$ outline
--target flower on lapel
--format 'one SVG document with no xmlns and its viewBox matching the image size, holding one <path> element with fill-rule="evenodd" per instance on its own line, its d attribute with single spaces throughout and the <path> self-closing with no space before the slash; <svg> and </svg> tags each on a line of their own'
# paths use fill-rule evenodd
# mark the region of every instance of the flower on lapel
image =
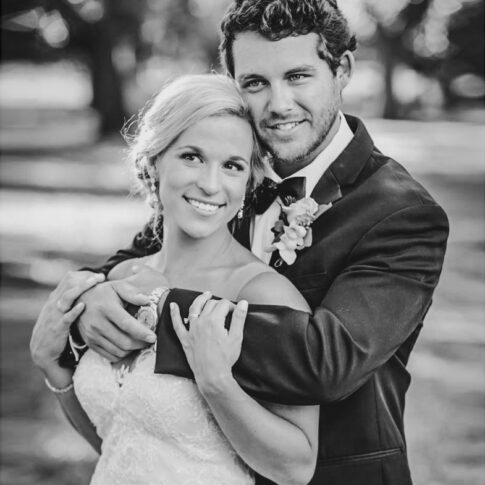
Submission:
<svg viewBox="0 0 485 485">
<path fill-rule="evenodd" d="M 281 205 L 282 210 L 280 218 L 275 224 L 271 231 L 276 235 L 268 251 L 273 251 L 278 250 L 282 260 L 291 265 L 296 261 L 296 251 L 312 245 L 312 235 L 311 224 L 316 218 L 331 207 L 331 203 L 318 206 L 313 198 L 303 198 L 287 206 Z"/>
</svg>

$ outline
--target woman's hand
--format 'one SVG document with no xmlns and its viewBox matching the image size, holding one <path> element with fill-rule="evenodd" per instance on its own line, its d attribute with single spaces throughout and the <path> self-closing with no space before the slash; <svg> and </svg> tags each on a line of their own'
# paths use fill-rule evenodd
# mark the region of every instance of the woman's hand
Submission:
<svg viewBox="0 0 485 485">
<path fill-rule="evenodd" d="M 33 362 L 43 370 L 53 366 L 58 366 L 58 360 L 65 347 L 68 337 L 70 326 L 84 310 L 84 303 L 75 303 L 78 297 L 86 291 L 105 279 L 104 274 L 96 274 L 89 272 L 69 272 L 50 295 L 40 313 L 33 330 L 30 343 L 30 350 Z"/>
<path fill-rule="evenodd" d="M 179 308 L 176 303 L 171 303 L 170 307 L 172 320 L 174 328 L 181 343 L 190 366 L 193 372 L 199 388 L 213 387 L 232 379 L 232 368 L 240 356 L 244 326 L 248 305 L 247 301 L 241 301 L 236 305 L 227 300 L 211 300 L 211 293 L 204 293 L 196 298 L 190 307 L 188 320 L 191 328 L 186 328 L 181 317 Z M 226 330 L 225 325 L 226 316 L 232 311 L 230 330 Z"/>
</svg>

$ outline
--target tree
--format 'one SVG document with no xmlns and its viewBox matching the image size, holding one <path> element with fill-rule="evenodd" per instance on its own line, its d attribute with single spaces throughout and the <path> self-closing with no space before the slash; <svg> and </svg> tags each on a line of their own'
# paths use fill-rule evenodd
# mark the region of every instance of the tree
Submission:
<svg viewBox="0 0 485 485">
<path fill-rule="evenodd" d="M 113 61 L 114 50 L 120 41 L 126 39 L 130 42 L 135 42 L 141 17 L 139 12 L 144 10 L 136 7 L 135 3 L 127 0 L 4 0 L 2 15 L 2 59 L 26 59 L 42 62 L 69 57 L 80 60 L 88 66 L 91 74 L 93 96 L 92 105 L 100 114 L 102 135 L 120 130 L 126 115 L 124 107 L 122 91 L 122 79 Z"/>
<path fill-rule="evenodd" d="M 358 36 L 363 43 L 372 46 L 379 54 L 380 60 L 384 68 L 385 105 L 383 114 L 385 118 L 395 118 L 404 115 L 395 95 L 393 81 L 397 65 L 404 65 L 428 77 L 442 80 L 444 94 L 449 98 L 451 94 L 449 84 L 462 68 L 463 64 L 462 58 L 474 57 L 470 61 L 476 66 L 480 65 L 483 78 L 483 8 L 484 0 L 457 0 L 450 2 L 442 0 L 351 0 L 346 0 L 346 11 L 356 27 Z"/>
</svg>

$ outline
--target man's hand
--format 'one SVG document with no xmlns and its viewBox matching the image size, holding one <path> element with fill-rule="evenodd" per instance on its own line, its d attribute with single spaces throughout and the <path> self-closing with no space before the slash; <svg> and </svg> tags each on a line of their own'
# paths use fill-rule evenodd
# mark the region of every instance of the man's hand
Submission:
<svg viewBox="0 0 485 485">
<path fill-rule="evenodd" d="M 115 362 L 125 357 L 131 352 L 145 347 L 155 342 L 156 338 L 155 334 L 138 321 L 125 310 L 124 302 L 138 306 L 148 304 L 148 296 L 156 287 L 167 286 L 167 282 L 161 273 L 147 266 L 133 263 L 129 268 L 130 275 L 124 278 L 106 282 L 100 285 L 83 295 L 82 300 L 86 308 L 78 322 L 78 326 L 81 336 L 88 346 L 112 362 Z M 126 267 L 124 273 L 116 276 L 127 276 Z M 112 278 L 112 272 L 108 277 Z"/>
<path fill-rule="evenodd" d="M 59 358 L 66 344 L 70 326 L 84 310 L 84 303 L 77 301 L 81 295 L 105 279 L 103 274 L 96 274 L 84 271 L 68 272 L 51 294 L 41 311 L 34 327 L 30 343 L 30 348 L 33 361 L 36 365 L 44 370 L 49 367 L 57 367 Z"/>
</svg>

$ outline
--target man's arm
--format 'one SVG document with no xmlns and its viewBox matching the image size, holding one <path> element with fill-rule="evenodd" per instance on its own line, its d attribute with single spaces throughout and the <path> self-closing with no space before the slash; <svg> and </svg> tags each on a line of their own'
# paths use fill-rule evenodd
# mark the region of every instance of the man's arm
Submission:
<svg viewBox="0 0 485 485">
<path fill-rule="evenodd" d="M 150 334 L 125 310 L 123 301 L 136 305 L 143 305 L 145 301 L 138 296 L 139 290 L 129 285 L 119 285 L 116 289 L 107 284 L 95 291 L 87 292 L 84 297 L 86 306 L 88 310 L 82 319 L 76 321 L 71 327 L 71 335 L 72 343 L 82 349 L 86 344 L 96 350 L 102 355 L 112 361 L 116 361 L 124 357 L 134 350 L 141 348 L 152 342 Z M 159 239 L 155 238 L 151 224 L 147 224 L 134 238 L 130 247 L 120 250 L 100 267 L 87 267 L 80 270 L 103 274 L 107 276 L 114 267 L 125 261 L 135 258 L 139 258 L 153 253 L 160 249 Z M 65 367 L 75 367 L 80 354 L 68 342 L 60 360 L 61 364 Z"/>
<path fill-rule="evenodd" d="M 130 259 L 143 257 L 156 252 L 160 249 L 160 243 L 158 239 L 154 237 L 153 229 L 151 224 L 146 224 L 145 226 L 134 238 L 131 245 L 125 249 L 118 250 L 115 255 L 111 256 L 102 266 L 96 267 L 83 268 L 83 269 L 97 273 L 102 273 L 106 275 L 116 266 L 123 261 Z"/>
<path fill-rule="evenodd" d="M 448 222 L 445 214 L 438 205 L 419 205 L 395 212 L 370 229 L 349 255 L 347 266 L 335 280 L 312 316 L 296 325 L 279 325 L 274 320 L 250 319 L 246 323 L 241 357 L 234 369 L 234 374 L 240 385 L 251 394 L 261 399 L 288 404 L 329 403 L 343 399 L 355 391 L 368 380 L 372 373 L 389 359 L 421 323 L 430 305 L 433 292 L 441 272 L 448 232 Z M 158 344 L 159 356 L 163 354 L 165 344 L 159 337 Z M 163 368 L 157 367 L 156 372 L 163 372 Z"/>
</svg>

